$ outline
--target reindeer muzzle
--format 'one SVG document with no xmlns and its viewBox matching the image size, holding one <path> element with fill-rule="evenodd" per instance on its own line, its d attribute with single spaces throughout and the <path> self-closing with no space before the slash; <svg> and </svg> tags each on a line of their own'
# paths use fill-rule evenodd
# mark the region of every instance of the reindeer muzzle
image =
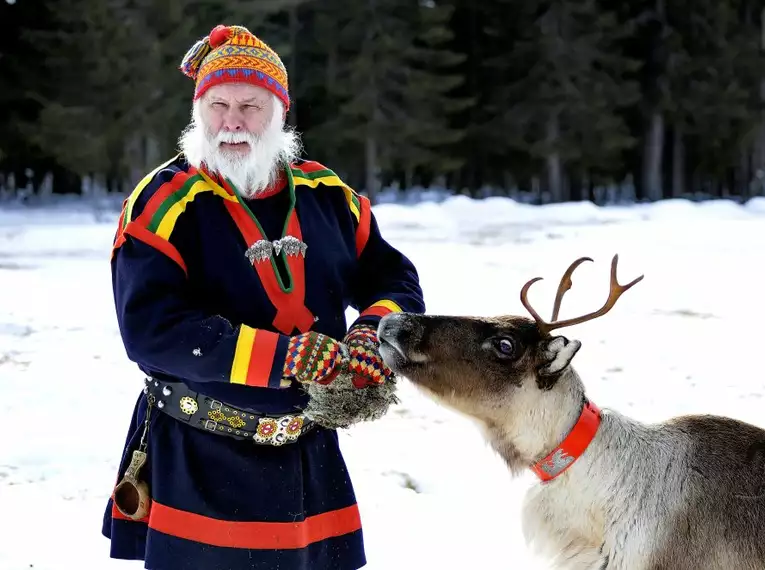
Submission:
<svg viewBox="0 0 765 570">
<path fill-rule="evenodd" d="M 397 366 L 425 363 L 429 359 L 422 351 L 421 345 L 424 334 L 423 320 L 428 318 L 420 314 L 398 313 L 391 313 L 382 318 L 378 326 L 378 338 L 380 342 L 380 352 L 387 364 L 395 371 Z"/>
<path fill-rule="evenodd" d="M 406 355 L 412 340 L 414 326 L 410 321 L 408 315 L 401 313 L 390 313 L 381 319 L 378 328 L 378 338 L 382 345 L 388 348 L 387 352 L 392 353 L 394 350 L 402 359 L 407 359 Z"/>
</svg>

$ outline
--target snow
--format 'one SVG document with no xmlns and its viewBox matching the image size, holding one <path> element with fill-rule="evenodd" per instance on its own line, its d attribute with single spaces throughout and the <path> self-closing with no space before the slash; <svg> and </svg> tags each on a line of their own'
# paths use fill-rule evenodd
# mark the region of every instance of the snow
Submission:
<svg viewBox="0 0 765 570">
<path fill-rule="evenodd" d="M 645 273 L 645 279 L 623 296 L 609 316 L 564 331 L 584 343 L 574 362 L 595 402 L 650 423 L 685 413 L 722 413 L 765 427 L 762 411 L 765 384 L 756 325 L 765 321 L 760 274 L 765 267 L 765 198 L 755 198 L 742 205 L 731 201 L 694 202 L 677 200 L 631 206 L 597 207 L 588 203 L 533 206 L 495 197 L 480 201 L 456 196 L 444 201 L 409 205 L 383 204 L 374 209 L 386 237 L 414 261 L 420 273 L 429 313 L 486 315 L 524 312 L 519 300 L 520 287 L 533 276 L 545 277 L 531 288 L 530 299 L 543 315 L 549 314 L 559 275 L 574 258 L 587 255 L 596 261 L 580 266 L 563 307 L 561 318 L 598 308 L 606 298 L 610 257 L 620 255 L 619 276 L 623 283 Z M 114 320 L 108 260 L 117 214 L 100 208 L 0 208 L 0 535 L 0 570 L 73 570 L 142 568 L 142 564 L 108 560 L 108 541 L 99 534 L 104 505 L 112 487 L 125 432 L 142 377 L 125 356 Z M 381 420 L 341 432 L 341 441 L 359 498 L 370 570 L 514 567 L 532 570 L 546 567 L 525 550 L 518 514 L 525 489 L 534 482 L 529 475 L 512 480 L 497 456 L 484 444 L 472 423 L 424 398 L 404 380 L 401 404 Z"/>
</svg>

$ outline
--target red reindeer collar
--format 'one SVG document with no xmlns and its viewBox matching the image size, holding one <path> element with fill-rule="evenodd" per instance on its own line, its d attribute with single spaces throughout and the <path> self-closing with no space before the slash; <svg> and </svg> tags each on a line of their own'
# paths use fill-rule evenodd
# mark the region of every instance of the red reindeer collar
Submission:
<svg viewBox="0 0 765 570">
<path fill-rule="evenodd" d="M 531 470 L 544 482 L 548 482 L 562 473 L 569 467 L 582 455 L 594 438 L 601 422 L 600 409 L 588 400 L 586 400 L 578 420 L 568 435 L 559 446 L 544 458 L 531 466 Z"/>
</svg>

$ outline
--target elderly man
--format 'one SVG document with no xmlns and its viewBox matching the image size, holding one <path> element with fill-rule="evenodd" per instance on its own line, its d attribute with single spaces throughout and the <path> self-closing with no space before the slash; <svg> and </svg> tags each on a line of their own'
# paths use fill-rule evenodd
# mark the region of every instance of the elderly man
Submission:
<svg viewBox="0 0 765 570">
<path fill-rule="evenodd" d="M 147 375 L 130 424 L 115 486 L 104 515 L 103 534 L 111 540 L 111 558 L 142 560 L 152 570 L 355 569 L 366 565 L 359 510 L 335 431 L 314 424 L 301 413 L 307 403 L 306 385 L 332 383 L 340 372 L 353 378 L 353 385 L 362 391 L 392 378 L 377 352 L 376 324 L 389 311 L 425 312 L 422 293 L 413 263 L 383 239 L 368 202 L 321 163 L 298 159 L 299 139 L 284 123 L 290 103 L 286 70 L 277 54 L 242 26 L 218 26 L 186 54 L 180 69 L 195 81 L 192 122 L 180 138 L 180 154 L 145 176 L 125 202 L 115 239 L 111 265 L 117 318 L 127 355 Z M 348 328 L 344 311 L 350 306 L 360 313 Z"/>
</svg>

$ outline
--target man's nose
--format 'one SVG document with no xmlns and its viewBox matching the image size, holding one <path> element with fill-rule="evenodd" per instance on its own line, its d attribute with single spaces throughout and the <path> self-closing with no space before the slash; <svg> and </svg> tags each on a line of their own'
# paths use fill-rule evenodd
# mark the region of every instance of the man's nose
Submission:
<svg viewBox="0 0 765 570">
<path fill-rule="evenodd" d="M 236 132 L 240 131 L 244 129 L 244 121 L 242 116 L 240 112 L 233 109 L 229 109 L 224 117 L 223 126 L 225 130 L 229 131 Z"/>
</svg>

